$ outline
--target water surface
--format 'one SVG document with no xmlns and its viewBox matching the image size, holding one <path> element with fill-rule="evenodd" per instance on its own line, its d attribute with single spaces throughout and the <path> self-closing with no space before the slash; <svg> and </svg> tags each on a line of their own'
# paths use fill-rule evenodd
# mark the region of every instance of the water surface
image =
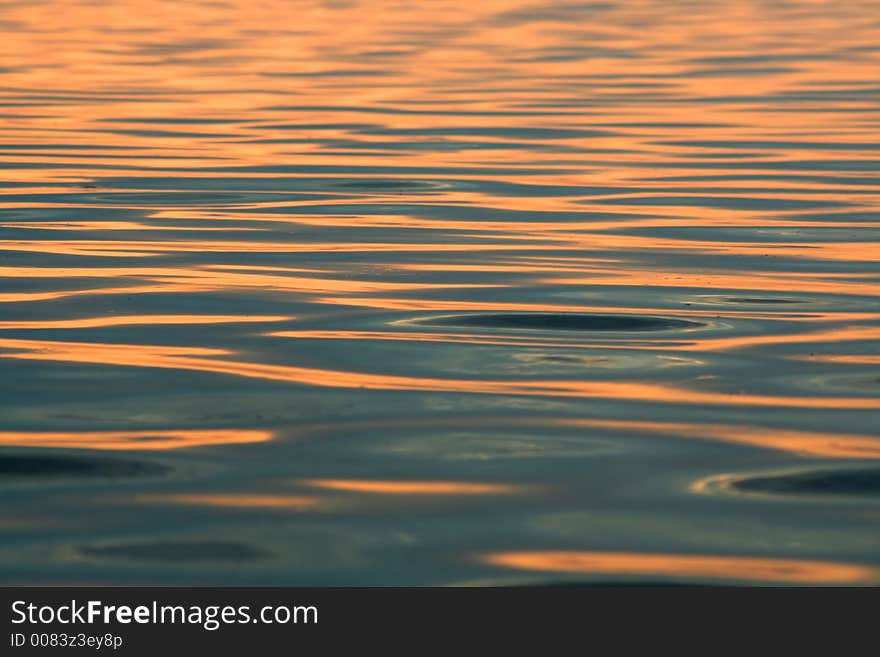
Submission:
<svg viewBox="0 0 880 657">
<path fill-rule="evenodd" d="M 401 2 L 390 0 L 28 2 L 1 0 L 0 5 L 0 375 L 0 579 L 9 584 L 523 585 L 596 583 L 875 584 L 880 580 L 878 473 L 880 412 L 880 6 L 876 1 L 540 2 L 525 0 Z"/>
</svg>

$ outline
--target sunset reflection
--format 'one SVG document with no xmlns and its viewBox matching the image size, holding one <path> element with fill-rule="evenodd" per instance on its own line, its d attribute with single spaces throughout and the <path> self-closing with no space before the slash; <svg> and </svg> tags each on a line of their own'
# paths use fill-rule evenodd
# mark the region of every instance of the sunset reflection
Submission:
<svg viewBox="0 0 880 657">
<path fill-rule="evenodd" d="M 301 511 L 311 509 L 321 504 L 321 500 L 314 497 L 268 494 L 204 493 L 194 493 L 188 494 L 179 494 L 147 495 L 138 496 L 137 501 L 150 504 L 166 504 L 188 506 L 199 506 L 236 509 L 271 509 Z"/>
<path fill-rule="evenodd" d="M 228 445 L 267 442 L 275 436 L 272 431 L 245 429 L 217 429 L 215 430 L 152 430 L 130 431 L 86 431 L 64 432 L 32 431 L 0 431 L 0 446 L 12 447 L 70 448 L 104 450 L 146 450 L 157 451 L 217 445 Z"/>
<path fill-rule="evenodd" d="M 869 435 L 856 435 L 847 433 L 802 431 L 744 425 L 718 425 L 699 423 L 688 424 L 684 423 L 633 421 L 622 420 L 581 419 L 577 420 L 559 420 L 559 425 L 592 428 L 602 428 L 683 437 L 701 440 L 715 440 L 787 452 L 798 455 L 819 458 L 852 458 L 875 459 L 880 458 L 880 438 Z"/>
<path fill-rule="evenodd" d="M 100 344 L 0 339 L 0 347 L 14 351 L 0 354 L 0 358 L 74 362 L 122 366 L 190 370 L 323 387 L 392 390 L 463 392 L 492 395 L 521 395 L 612 398 L 641 401 L 658 400 L 675 404 L 691 404 L 746 405 L 780 407 L 829 407 L 845 409 L 880 409 L 880 399 L 865 397 L 843 397 L 777 396 L 703 391 L 661 384 L 609 381 L 518 381 L 441 379 L 397 376 L 277 365 L 201 357 L 233 355 L 228 351 L 219 349 L 113 344 Z"/>
<path fill-rule="evenodd" d="M 518 570 L 586 575 L 612 575 L 697 578 L 762 581 L 793 584 L 804 583 L 835 584 L 866 584 L 876 582 L 879 574 L 875 569 L 865 566 L 822 561 L 724 556 L 613 552 L 564 551 L 536 551 L 532 552 L 502 552 L 488 555 L 483 559 L 490 565 Z"/>
<path fill-rule="evenodd" d="M 441 481 L 401 481 L 320 479 L 303 482 L 308 485 L 329 490 L 386 495 L 425 495 L 429 496 L 476 495 L 494 495 L 515 492 L 516 487 L 507 485 L 482 483 Z"/>
<path fill-rule="evenodd" d="M 655 577 L 674 583 L 703 579 L 762 584 L 876 584 L 879 559 L 870 508 L 877 500 L 880 333 L 878 81 L 880 32 L 876 0 L 735 0 L 703 3 L 535 0 L 401 2 L 397 0 L 147 0 L 28 2 L 0 2 L 0 422 L 0 482 L 13 495 L 0 525 L 10 531 L 0 562 L 8 584 L 99 580 L 114 584 L 436 586 L 510 576 L 540 583 Z M 838 488 L 790 496 L 755 494 L 755 473 L 831 473 Z"/>
</svg>

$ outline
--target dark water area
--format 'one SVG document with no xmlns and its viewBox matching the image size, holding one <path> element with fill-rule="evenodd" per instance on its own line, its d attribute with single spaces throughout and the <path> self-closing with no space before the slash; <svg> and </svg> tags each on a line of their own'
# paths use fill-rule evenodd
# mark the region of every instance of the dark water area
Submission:
<svg viewBox="0 0 880 657">
<path fill-rule="evenodd" d="M 0 581 L 6 584 L 375 585 L 766 584 L 880 584 L 880 6 L 876 0 L 609 2 L 310 0 L 287 2 L 0 0 Z"/>
</svg>

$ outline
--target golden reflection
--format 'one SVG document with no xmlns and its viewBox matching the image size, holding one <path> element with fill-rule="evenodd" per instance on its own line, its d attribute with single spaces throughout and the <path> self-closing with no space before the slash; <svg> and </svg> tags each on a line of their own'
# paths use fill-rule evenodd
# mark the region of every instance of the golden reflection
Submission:
<svg viewBox="0 0 880 657">
<path fill-rule="evenodd" d="M 449 252 L 476 251 L 495 253 L 523 249 L 517 242 L 527 241 L 531 252 L 565 252 L 588 249 L 597 254 L 580 262 L 611 263 L 622 260 L 614 254 L 635 254 L 659 251 L 708 255 L 767 256 L 823 261 L 872 262 L 880 243 L 868 241 L 807 241 L 790 244 L 784 241 L 728 241 L 722 234 L 717 240 L 675 239 L 655 235 L 644 237 L 616 233 L 642 227 L 680 229 L 693 223 L 667 219 L 634 219 L 625 214 L 615 221 L 531 222 L 525 221 L 509 222 L 461 221 L 448 218 L 431 220 L 409 215 L 372 215 L 352 217 L 298 214 L 282 215 L 250 212 L 246 219 L 268 227 L 239 227 L 235 230 L 269 230 L 273 223 L 311 226 L 355 227 L 362 230 L 397 228 L 400 235 L 425 229 L 477 237 L 466 244 L 443 242 L 331 242 L 311 241 L 303 244 L 274 240 L 270 242 L 240 242 L 215 239 L 199 241 L 100 240 L 39 240 L 47 252 L 71 255 L 111 256 L 115 255 L 146 256 L 177 252 L 200 252 L 208 243 L 211 249 L 221 252 L 257 251 L 266 253 L 335 252 Z M 858 284 L 844 281 L 830 283 L 815 274 L 795 272 L 766 273 L 700 270 L 679 272 L 597 267 L 566 267 L 560 262 L 555 268 L 522 265 L 519 272 L 572 273 L 589 271 L 591 284 L 640 285 L 645 276 L 658 277 L 671 287 L 691 287 L 695 279 L 718 288 L 775 290 L 785 278 L 814 281 L 819 287 L 814 290 L 828 292 L 854 290 Z M 833 218 L 827 222 L 773 219 L 777 229 L 863 228 L 866 223 L 840 221 Z M 208 214 L 191 211 L 155 212 L 155 218 L 226 220 L 241 222 L 241 214 L 234 212 Z M 741 218 L 719 220 L 715 225 L 761 229 L 767 221 Z M 397 263 L 395 267 L 406 270 L 442 271 L 458 265 Z M 36 243 L 8 239 L 0 244 L 9 250 L 35 251 Z M 585 278 L 562 276 L 543 279 L 548 284 L 582 285 Z M 557 201 L 543 211 L 582 211 L 582 206 L 564 207 Z M 473 271 L 504 271 L 499 266 L 475 263 Z M 82 224 L 82 230 L 113 229 L 113 221 L 93 226 Z M 619 213 L 618 207 L 597 205 L 607 215 Z M 523 212 L 524 198 L 516 197 L 516 211 Z M 207 232 L 227 230 L 220 227 L 205 227 Z M 171 227 L 167 230 L 197 230 L 189 227 Z M 153 230 L 166 230 L 164 226 L 148 226 Z M 830 271 L 832 278 L 843 276 Z M 276 205 L 265 201 L 263 207 Z M 27 224 L 38 229 L 40 224 Z"/>
<path fill-rule="evenodd" d="M 801 289 L 813 293 L 874 296 L 880 295 L 877 274 L 853 273 L 842 274 L 831 272 L 821 274 L 780 272 L 768 273 L 746 270 L 733 273 L 708 269 L 699 271 L 663 271 L 621 269 L 606 276 L 593 276 L 586 278 L 555 277 L 543 279 L 544 283 L 576 286 L 604 284 L 626 286 L 660 285 L 675 288 L 692 288 L 729 294 L 733 291 L 742 290 L 760 292 L 788 293 Z"/>
<path fill-rule="evenodd" d="M 691 331 L 684 334 L 688 339 L 663 340 L 659 339 L 632 341 L 603 341 L 595 338 L 584 344 L 562 338 L 538 340 L 516 335 L 493 335 L 435 332 L 430 333 L 414 332 L 366 331 L 346 330 L 328 331 L 306 330 L 269 332 L 267 336 L 296 338 L 434 342 L 530 346 L 537 347 L 561 346 L 576 349 L 626 349 L 660 351 L 690 351 L 694 352 L 721 351 L 765 345 L 856 341 L 876 339 L 880 334 L 880 329 L 869 326 L 853 326 L 799 334 L 781 335 L 738 336 L 729 338 L 706 338 L 694 339 Z M 871 363 L 872 356 L 835 357 L 831 356 L 790 357 L 789 358 L 823 360 L 840 362 Z M 802 321 L 822 321 L 830 318 L 815 318 L 797 318 Z M 640 317 L 642 313 L 625 312 L 619 314 Z M 853 313 L 856 319 L 865 319 L 865 315 Z M 717 313 L 718 316 L 732 316 L 725 313 Z"/>
<path fill-rule="evenodd" d="M 219 376 L 230 394 L 298 396 L 277 384 L 349 391 L 331 404 L 304 402 L 314 424 L 295 431 L 360 433 L 367 426 L 479 432 L 481 428 L 589 433 L 721 442 L 805 459 L 880 459 L 880 438 L 857 433 L 880 403 L 875 385 L 803 386 L 860 375 L 879 363 L 874 346 L 880 337 L 877 219 L 877 0 L 732 0 L 727 2 L 490 0 L 356 1 L 8 0 L 1 5 L 0 222 L 2 330 L 0 360 L 25 383 L 6 405 L 24 404 L 48 424 L 30 430 L 0 430 L 0 446 L 156 451 L 271 441 L 275 431 L 251 428 L 142 430 L 133 417 L 109 430 L 51 431 L 61 408 L 101 393 L 92 366 L 122 368 L 133 408 L 159 384 L 168 399 L 182 391 L 210 405 L 189 380 Z M 791 583 L 878 583 L 876 570 L 855 564 L 739 556 L 562 551 L 504 551 L 483 558 L 495 566 L 545 572 L 699 577 Z M 341 499 L 352 510 L 433 497 L 506 494 L 529 488 L 486 482 L 313 479 L 286 494 L 225 490 L 178 492 L 151 488 L 138 502 L 262 513 L 323 511 Z M 645 315 L 695 320 L 704 326 L 653 333 L 551 333 L 437 328 L 407 322 L 423 313 L 500 312 Z M 634 351 L 598 354 L 628 367 L 541 367 L 519 360 L 525 347 Z M 175 326 L 212 326 L 195 346 L 176 346 Z M 22 339 L 64 329 L 102 329 L 74 341 Z M 95 507 L 77 536 L 118 522 Z M 791 297 L 787 305 L 732 302 L 730 296 Z M 718 449 L 693 466 L 712 473 L 730 449 Z M 147 344 L 119 344 L 124 326 L 139 326 Z M 161 513 L 152 513 L 144 534 L 168 535 Z M 679 356 L 694 366 L 674 370 L 651 366 Z M 818 515 L 802 518 L 804 531 L 829 530 Z M 305 324 L 234 327 L 238 322 L 290 322 L 293 314 Z M 82 370 L 89 369 L 88 385 L 68 400 Z M 337 401 L 352 412 L 349 420 L 331 417 Z M 700 532 L 681 540 L 698 553 Z M 47 377 L 44 399 L 34 391 L 40 375 Z"/>
<path fill-rule="evenodd" d="M 144 450 L 157 451 L 197 447 L 267 442 L 274 438 L 274 432 L 269 430 L 245 429 L 196 429 L 166 430 L 115 431 L 0 431 L 0 445 L 10 447 L 68 448 L 104 450 L 137 451 Z"/>
<path fill-rule="evenodd" d="M 3 9 L 10 28 L 0 46 L 10 103 L 17 103 L 15 127 L 55 147 L 48 153 L 20 153 L 8 144 L 14 162 L 64 163 L 69 169 L 13 170 L 14 177 L 35 183 L 89 179 L 89 165 L 138 165 L 157 178 L 169 174 L 145 168 L 167 166 L 202 168 L 224 162 L 235 164 L 300 161 L 335 163 L 352 159 L 348 122 L 379 118 L 368 110 L 394 109 L 392 128 L 460 127 L 463 117 L 449 110 L 464 107 L 472 124 L 491 128 L 500 121 L 541 121 L 553 126 L 617 128 L 598 134 L 561 140 L 571 150 L 531 149 L 519 139 L 518 148 L 492 150 L 502 137 L 462 135 L 452 142 L 480 148 L 406 149 L 420 138 L 399 133 L 392 139 L 360 134 L 356 154 L 368 166 L 382 166 L 395 154 L 412 166 L 452 162 L 465 170 L 470 163 L 526 162 L 538 169 L 565 158 L 581 166 L 555 180 L 615 184 L 630 178 L 657 177 L 654 161 L 693 163 L 687 156 L 706 154 L 706 148 L 686 143 L 696 130 L 718 142 L 786 135 L 806 158 L 820 159 L 829 137 L 870 138 L 872 125 L 832 114 L 835 109 L 872 110 L 868 96 L 841 94 L 831 108 L 819 98 L 802 100 L 799 107 L 825 111 L 771 112 L 787 100 L 780 90 L 846 89 L 877 77 L 870 50 L 877 41 L 870 0 L 845 3 L 701 3 L 683 24 L 673 4 L 657 2 L 621 3 L 603 8 L 562 4 L 562 18 L 549 9 L 539 18 L 525 19 L 530 6 L 520 0 L 497 0 L 468 4 L 440 1 L 405 12 L 389 0 L 360 3 L 303 3 L 293 18 L 283 2 L 174 5 L 123 0 L 110 11 L 82 0 L 71 0 L 63 13 L 41 3 L 15 3 Z M 55 134 L 47 137 L 47 125 L 66 134 L 70 146 L 94 143 L 123 150 L 94 152 L 87 161 L 72 159 Z M 220 125 L 163 126 L 164 132 L 148 121 L 155 116 L 215 119 Z M 288 129 L 296 144 L 266 137 L 269 126 L 295 123 L 305 127 Z M 662 138 L 680 145 L 656 144 L 639 124 L 667 124 Z M 755 65 L 754 52 L 766 53 L 784 56 L 769 72 Z M 847 34 L 846 48 L 828 57 L 826 36 Z M 130 119 L 140 117 L 155 130 L 132 134 Z M 738 216 L 737 211 L 710 210 L 712 221 Z M 676 214 L 706 214 L 705 208 L 676 207 Z M 785 56 L 807 51 L 818 56 L 786 60 Z M 724 57 L 745 58 L 739 66 L 724 65 Z M 682 184 L 666 183 L 663 191 L 673 195 Z M 655 30 L 634 30 L 633 25 L 654 25 Z M 218 140 L 221 128 L 236 138 Z M 538 204 L 534 194 L 521 202 Z M 770 196 L 786 198 L 778 188 Z"/>
<path fill-rule="evenodd" d="M 554 240 L 561 247 L 583 244 L 587 232 L 591 233 L 590 247 L 602 251 L 628 247 L 637 248 L 646 246 L 647 238 L 600 234 L 594 242 L 592 232 L 642 228 L 679 228 L 691 226 L 693 222 L 667 218 L 639 217 L 615 207 L 602 206 L 603 215 L 620 218 L 558 221 L 496 221 L 462 220 L 451 217 L 427 218 L 414 215 L 390 215 L 374 214 L 363 216 L 333 215 L 333 226 L 368 228 L 428 229 L 450 231 L 464 231 L 472 234 L 491 235 L 498 239 L 525 239 L 538 236 Z M 518 197 L 511 202 L 510 212 L 520 212 L 525 208 L 537 211 L 583 211 L 583 204 L 539 197 Z M 253 212 L 247 217 L 252 221 L 262 223 L 292 223 L 309 226 L 326 226 L 327 217 L 303 214 L 281 215 Z M 457 190 L 447 195 L 430 197 L 433 202 L 442 201 L 462 207 L 498 204 L 498 197 L 486 194 L 472 195 Z M 824 222 L 817 220 L 807 221 L 781 217 L 774 220 L 774 226 L 799 228 L 844 227 L 854 228 L 864 226 L 864 222 L 837 220 Z M 724 248 L 722 243 L 709 241 L 660 239 L 661 247 L 701 250 Z M 734 216 L 718 222 L 725 227 L 764 227 L 766 222 L 747 216 Z M 447 271 L 454 265 L 396 263 L 403 269 L 430 271 Z M 191 211 L 185 213 L 188 219 L 236 220 L 241 218 L 232 212 L 228 216 Z M 763 246 L 766 251 L 782 245 L 772 243 L 746 242 L 743 246 L 748 252 Z M 621 260 L 604 254 L 600 256 L 583 258 L 583 262 L 607 263 Z M 157 212 L 155 218 L 181 219 L 181 211 L 170 213 Z M 492 266 L 476 263 L 477 271 L 503 271 Z M 565 271 L 565 267 L 546 269 L 535 267 L 534 271 Z M 378 191 L 370 196 L 382 198 L 382 192 Z M 461 203 L 469 197 L 471 201 L 467 206 Z M 841 243 L 823 242 L 834 247 Z M 332 207 L 334 201 L 324 204 Z M 343 205 L 349 201 L 335 202 Z"/>
<path fill-rule="evenodd" d="M 520 570 L 588 575 L 654 576 L 678 578 L 698 578 L 761 581 L 797 584 L 865 584 L 878 582 L 878 571 L 870 566 L 811 560 L 705 555 L 620 552 L 563 551 L 510 551 L 485 555 L 481 560 L 493 566 Z"/>
<path fill-rule="evenodd" d="M 228 229 L 221 227 L 189 226 L 162 226 L 139 222 L 105 221 L 67 221 L 63 222 L 38 222 L 16 223 L 0 223 L 0 228 L 7 228 L 72 231 L 84 230 L 95 231 L 117 230 L 138 231 L 189 231 L 208 232 L 227 231 Z M 250 231 L 261 230 L 258 228 L 240 228 L 236 230 Z"/>
<path fill-rule="evenodd" d="M 24 293 L 0 293 L 0 302 L 10 303 L 39 301 L 78 297 L 147 294 L 164 293 L 189 293 L 201 291 L 212 291 L 210 287 L 200 288 L 194 285 L 135 285 L 122 287 L 108 286 L 75 290 L 59 290 L 48 292 Z"/>
<path fill-rule="evenodd" d="M 308 271 L 312 270 L 272 268 L 255 268 L 259 271 L 283 273 L 242 273 L 243 267 L 208 266 L 185 269 L 179 268 L 114 267 L 102 268 L 67 268 L 63 269 L 26 267 L 0 267 L 0 275 L 16 278 L 76 278 L 105 280 L 118 277 L 139 281 L 161 282 L 162 286 L 121 288 L 116 287 L 53 293 L 57 296 L 91 294 L 162 292 L 201 292 L 242 288 L 250 288 L 281 292 L 326 293 L 353 292 L 362 293 L 436 289 L 453 287 L 466 288 L 499 287 L 495 284 L 394 283 L 389 282 L 283 275 L 287 272 Z M 202 244 L 199 250 L 210 250 L 214 248 L 212 244 Z"/>
<path fill-rule="evenodd" d="M 423 243 L 407 242 L 389 243 L 367 242 L 318 242 L 296 243 L 272 242 L 236 242 L 215 240 L 207 241 L 134 241 L 112 240 L 95 241 L 85 240 L 46 240 L 34 241 L 0 240 L 0 249 L 15 252 L 28 252 L 87 257 L 137 257 L 148 258 L 177 253 L 199 253 L 207 251 L 221 253 L 354 253 L 371 252 L 416 253 L 453 252 L 457 253 L 478 251 L 497 252 L 522 250 L 524 245 L 515 243 L 516 239 L 524 240 L 528 237 L 507 236 L 514 243 Z M 560 246 L 537 244 L 528 244 L 529 251 L 550 251 L 559 250 Z M 411 285 L 403 288 L 417 289 L 424 286 Z"/>
<path fill-rule="evenodd" d="M 136 316 L 120 316 L 84 318 L 65 320 L 15 321 L 0 321 L 0 329 L 51 329 L 90 328 L 139 325 L 188 325 L 266 322 L 275 322 L 293 320 L 292 316 L 217 315 L 216 315 L 140 315 Z"/>
<path fill-rule="evenodd" d="M 181 493 L 177 494 L 156 494 L 140 495 L 136 497 L 136 502 L 166 504 L 190 506 L 201 506 L 237 509 L 271 509 L 300 511 L 309 510 L 323 504 L 322 499 L 315 497 L 273 494 L 239 493 Z"/>
<path fill-rule="evenodd" d="M 876 354 L 816 354 L 812 353 L 808 355 L 789 356 L 788 359 L 793 360 L 801 360 L 815 362 L 840 363 L 870 365 L 880 365 L 880 355 Z"/>
<path fill-rule="evenodd" d="M 303 481 L 307 485 L 329 490 L 351 492 L 388 495 L 450 495 L 489 495 L 510 493 L 516 491 L 519 487 L 503 484 L 478 483 L 468 482 L 444 481 L 411 481 L 328 479 L 315 479 Z"/>
<path fill-rule="evenodd" d="M 647 421 L 608 419 L 572 419 L 564 418 L 553 421 L 555 425 L 564 426 L 598 428 L 651 433 L 674 437 L 683 437 L 701 440 L 713 440 L 787 452 L 806 457 L 857 459 L 880 459 L 880 438 L 867 435 L 845 433 L 812 431 L 744 425 L 729 425 L 721 424 Z"/>
<path fill-rule="evenodd" d="M 880 408 L 880 399 L 868 397 L 800 397 L 704 391 L 661 383 L 645 383 L 611 380 L 607 381 L 523 380 L 444 379 L 363 373 L 359 372 L 256 363 L 224 359 L 203 358 L 198 356 L 232 356 L 235 352 L 212 348 L 25 340 L 0 338 L 0 349 L 18 350 L 0 354 L 0 358 L 73 362 L 136 367 L 150 367 L 199 371 L 322 387 L 428 391 L 502 395 L 522 395 L 607 398 L 680 404 L 709 404 L 743 406 L 749 405 L 770 407 L 863 409 Z"/>
</svg>

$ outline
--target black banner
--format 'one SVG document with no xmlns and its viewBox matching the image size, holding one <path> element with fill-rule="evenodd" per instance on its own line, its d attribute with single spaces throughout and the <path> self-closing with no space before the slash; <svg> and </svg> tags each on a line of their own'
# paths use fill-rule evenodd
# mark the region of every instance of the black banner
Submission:
<svg viewBox="0 0 880 657">
<path fill-rule="evenodd" d="M 851 645 L 859 629 L 872 632 L 879 588 L 839 589 L 672 587 L 595 587 L 541 588 L 1 588 L 5 633 L 0 654 L 64 654 L 68 652 L 104 654 L 287 654 L 307 648 L 321 651 L 396 649 L 415 654 L 441 646 L 465 648 L 476 640 L 499 649 L 521 649 L 527 644 L 549 654 L 559 652 L 554 646 L 579 647 L 578 652 L 607 654 L 606 645 L 652 648 L 682 644 L 709 635 L 722 644 L 777 636 L 791 645 L 815 635 L 839 632 L 840 646 Z"/>
</svg>

